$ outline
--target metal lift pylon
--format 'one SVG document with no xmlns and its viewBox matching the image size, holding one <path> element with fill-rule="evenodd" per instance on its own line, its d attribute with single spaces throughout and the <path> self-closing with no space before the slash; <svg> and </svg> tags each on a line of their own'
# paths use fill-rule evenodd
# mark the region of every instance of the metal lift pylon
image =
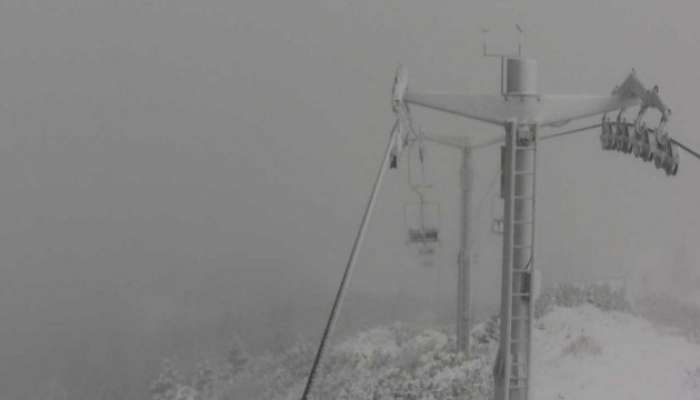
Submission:
<svg viewBox="0 0 700 400">
<path fill-rule="evenodd" d="M 656 108 L 666 117 L 668 109 L 658 95 L 658 90 L 647 90 L 636 77 L 634 70 L 610 95 L 543 95 L 537 91 L 537 64 L 535 60 L 519 55 L 500 55 L 502 70 L 500 94 L 463 94 L 418 92 L 409 87 L 405 68 L 398 68 L 393 97 L 395 104 L 416 105 L 504 127 L 506 148 L 503 162 L 504 226 L 501 305 L 500 348 L 494 371 L 496 400 L 527 400 L 530 396 L 532 323 L 534 314 L 534 300 L 533 295 L 535 208 L 536 155 L 539 131 L 544 128 L 557 128 L 576 120 L 639 105 Z M 469 282 L 463 272 L 468 270 L 468 264 L 460 263 L 460 292 L 458 296 L 458 341 L 464 342 L 462 329 Z M 447 144 L 459 142 L 458 138 L 441 138 L 427 134 L 425 139 Z M 471 150 L 502 142 L 502 138 L 484 144 L 471 146 Z M 543 135 L 544 138 L 560 135 Z M 463 254 L 460 260 L 467 259 Z"/>
<path fill-rule="evenodd" d="M 340 284 L 302 395 L 302 400 L 306 400 L 313 389 L 314 378 L 322 360 L 325 347 L 333 329 L 372 211 L 384 174 L 388 168 L 396 168 L 401 149 L 407 144 L 407 130 L 416 138 L 408 108 L 409 103 L 504 127 L 506 137 L 471 146 L 467 137 L 423 136 L 427 140 L 461 149 L 463 153 L 462 178 L 462 248 L 459 259 L 458 328 L 458 350 L 468 349 L 470 315 L 470 256 L 469 245 L 470 195 L 472 179 L 471 154 L 473 150 L 505 142 L 502 164 L 504 203 L 504 227 L 501 304 L 500 348 L 494 368 L 495 400 L 526 400 L 531 397 L 532 327 L 534 312 L 534 254 L 536 155 L 539 141 L 605 126 L 605 117 L 603 123 L 540 136 L 540 128 L 560 127 L 574 120 L 641 105 L 640 117 L 649 106 L 662 112 L 661 122 L 655 133 L 655 139 L 680 148 L 700 160 L 700 154 L 670 136 L 663 128 L 668 121 L 670 110 L 660 98 L 658 88 L 646 89 L 632 72 L 623 83 L 606 96 L 570 95 L 541 95 L 536 91 L 537 71 L 535 60 L 523 58 L 520 45 L 517 56 L 495 55 L 501 58 L 501 95 L 479 95 L 424 93 L 409 90 L 406 69 L 400 66 L 397 71 L 392 96 L 392 103 L 397 120 L 393 128 Z M 677 173 L 677 155 L 656 155 L 669 176 Z"/>
</svg>

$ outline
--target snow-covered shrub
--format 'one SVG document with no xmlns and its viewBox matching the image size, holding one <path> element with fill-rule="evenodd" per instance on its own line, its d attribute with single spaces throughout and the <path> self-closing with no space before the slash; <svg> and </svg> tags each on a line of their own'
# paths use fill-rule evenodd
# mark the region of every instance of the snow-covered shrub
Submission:
<svg viewBox="0 0 700 400">
<path fill-rule="evenodd" d="M 691 390 L 700 394 L 700 367 L 694 368 L 696 369 L 686 371 L 685 382 L 686 387 Z"/>
<path fill-rule="evenodd" d="M 576 339 L 572 341 L 562 350 L 562 354 L 567 355 L 583 356 L 584 355 L 598 355 L 602 354 L 602 347 L 592 337 L 584 335 L 579 335 Z"/>
<path fill-rule="evenodd" d="M 630 303 L 627 298 L 626 293 L 623 287 L 616 288 L 608 284 L 595 284 L 584 287 L 587 294 L 587 302 L 604 311 L 620 311 L 629 312 L 632 308 Z"/>
<path fill-rule="evenodd" d="M 244 369 L 249 359 L 249 355 L 248 355 L 242 342 L 239 337 L 235 337 L 232 342 L 229 348 L 226 356 L 226 360 L 230 367 L 232 374 L 234 375 L 238 373 Z"/>
<path fill-rule="evenodd" d="M 495 353 L 497 336 L 492 335 L 493 327 L 479 328 L 478 332 L 489 332 L 480 340 L 472 339 L 472 358 L 467 359 L 464 353 L 454 353 L 454 337 L 440 331 L 407 324 L 395 324 L 365 331 L 335 346 L 329 346 L 323 363 L 316 377 L 311 399 L 368 400 L 419 399 L 446 400 L 469 399 L 488 399 L 493 390 L 490 369 Z M 246 369 L 226 382 L 218 382 L 208 400 L 227 400 L 249 398 L 276 400 L 297 400 L 302 392 L 316 347 L 303 341 L 280 355 L 267 355 L 264 362 L 257 358 L 251 358 Z"/>
<path fill-rule="evenodd" d="M 646 296 L 635 303 L 635 310 L 651 321 L 664 326 L 675 328 L 684 336 L 689 340 L 700 344 L 700 306 L 687 302 L 682 301 L 669 295 L 655 294 Z"/>
<path fill-rule="evenodd" d="M 215 385 L 216 372 L 210 362 L 206 361 L 197 364 L 194 375 L 192 384 L 195 389 L 205 397 L 213 391 L 214 383 Z"/>
<path fill-rule="evenodd" d="M 160 371 L 158 377 L 151 382 L 149 389 L 151 396 L 153 400 L 174 400 L 178 393 L 178 388 L 182 385 L 183 379 L 182 375 L 175 367 L 173 363 L 170 359 L 164 359 L 161 363 Z"/>
<path fill-rule="evenodd" d="M 298 379 L 305 377 L 308 373 L 312 364 L 315 355 L 316 347 L 309 342 L 303 339 L 302 339 L 281 355 L 280 365 L 289 372 L 293 378 Z"/>
<path fill-rule="evenodd" d="M 389 326 L 390 331 L 394 334 L 394 340 L 397 346 L 401 346 L 408 340 L 412 338 L 422 330 L 416 326 L 406 323 L 396 322 Z"/>
<path fill-rule="evenodd" d="M 385 368 L 389 366 L 392 359 L 392 355 L 388 353 L 384 352 L 377 348 L 371 355 L 368 359 L 366 365 L 369 368 L 373 370 L 377 370 Z"/>
<path fill-rule="evenodd" d="M 494 315 L 485 322 L 476 326 L 472 330 L 472 336 L 477 342 L 481 344 L 485 344 L 491 342 L 497 341 L 499 336 L 500 323 L 500 319 L 498 316 Z"/>
<path fill-rule="evenodd" d="M 604 311 L 623 311 L 628 312 L 632 309 L 630 304 L 626 297 L 625 288 L 616 288 L 607 284 L 591 284 L 583 286 L 568 284 L 559 284 L 557 286 L 545 289 L 540 295 L 535 302 L 535 317 L 539 318 L 550 312 L 554 306 L 571 308 L 585 304 L 591 304 Z"/>
<path fill-rule="evenodd" d="M 192 387 L 184 383 L 184 377 L 177 369 L 169 358 L 162 361 L 160 371 L 158 377 L 152 381 L 149 387 L 150 396 L 154 400 L 197 400 L 199 396 L 199 392 Z"/>
<path fill-rule="evenodd" d="M 201 399 L 198 392 L 193 388 L 189 386 L 185 385 L 179 385 L 175 395 L 174 400 L 197 400 Z"/>
</svg>

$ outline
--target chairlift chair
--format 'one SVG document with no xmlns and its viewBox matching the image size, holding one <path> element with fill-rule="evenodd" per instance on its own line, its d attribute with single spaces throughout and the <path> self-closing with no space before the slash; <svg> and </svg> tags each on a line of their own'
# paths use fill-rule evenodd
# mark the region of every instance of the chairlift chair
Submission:
<svg viewBox="0 0 700 400">
<path fill-rule="evenodd" d="M 632 136 L 630 133 L 630 124 L 623 118 L 622 126 L 624 138 L 626 145 L 625 153 L 629 154 L 631 153 L 633 149 L 633 145 Z"/>
<path fill-rule="evenodd" d="M 630 135 L 630 139 L 632 147 L 632 152 L 636 159 L 642 157 L 642 155 L 644 144 L 644 137 L 643 133 L 635 128 L 632 129 L 632 134 Z"/>
<path fill-rule="evenodd" d="M 645 161 L 649 161 L 651 153 L 650 138 L 650 130 L 643 124 L 639 126 L 635 125 L 634 127 L 633 140 L 633 151 L 635 156 Z"/>
<path fill-rule="evenodd" d="M 615 124 L 613 124 L 612 129 L 611 149 L 616 151 L 620 151 L 620 145 L 621 145 Z"/>
<path fill-rule="evenodd" d="M 653 155 L 654 163 L 656 168 L 661 168 L 666 169 L 667 159 L 669 155 L 671 144 L 667 133 L 664 128 L 665 122 L 662 120 L 659 125 L 654 131 L 655 142 L 655 146 L 653 146 Z"/>
<path fill-rule="evenodd" d="M 438 242 L 439 238 L 438 230 L 434 228 L 409 228 L 408 232 L 409 238 L 409 242 L 414 243 L 429 243 Z"/>
<path fill-rule="evenodd" d="M 622 152 L 626 153 L 630 153 L 632 150 L 632 146 L 628 129 L 628 125 L 623 117 L 620 121 L 619 117 L 618 120 L 615 125 L 616 125 L 615 140 L 615 149 Z"/>
<path fill-rule="evenodd" d="M 662 167 L 668 176 L 674 176 L 677 174 L 679 162 L 679 156 L 677 146 L 669 141 L 666 147 L 666 151 L 662 163 Z"/>
<path fill-rule="evenodd" d="M 425 169 L 425 150 L 422 143 L 422 136 L 418 136 L 412 144 L 416 154 L 409 152 L 408 159 L 408 183 L 410 188 L 418 197 L 418 202 L 412 203 L 408 203 L 404 205 L 404 216 L 407 229 L 407 243 L 417 245 L 419 255 L 424 256 L 432 256 L 435 252 L 435 248 L 440 240 L 439 228 L 440 222 L 440 211 L 439 204 L 426 201 L 424 191 L 433 186 L 426 182 Z M 418 163 L 415 167 L 420 169 L 417 171 L 412 171 L 414 167 L 411 162 L 413 156 L 417 156 Z M 424 260 L 424 266 L 427 262 Z"/>
<path fill-rule="evenodd" d="M 652 159 L 656 168 L 660 168 L 661 162 L 664 152 L 663 144 L 658 136 L 657 132 L 653 132 L 652 135 L 653 136 L 650 140 Z"/>
<path fill-rule="evenodd" d="M 644 136 L 647 148 L 646 153 L 643 153 L 643 159 L 648 162 L 653 161 L 654 155 L 655 134 L 653 129 L 645 127 L 643 133 L 644 131 Z"/>
<path fill-rule="evenodd" d="M 677 147 L 671 140 L 665 128 L 666 123 L 668 122 L 666 115 L 663 115 L 657 127 L 654 132 L 657 146 L 655 147 L 654 156 L 655 166 L 664 170 L 668 176 L 676 175 L 678 170 L 679 158 Z"/>
<path fill-rule="evenodd" d="M 621 117 L 622 109 L 617 117 L 615 121 L 610 123 L 611 131 L 612 145 L 612 149 L 617 151 L 621 151 L 622 145 L 622 138 L 621 131 L 619 127 Z"/>
<path fill-rule="evenodd" d="M 415 203 L 408 203 L 404 205 L 404 215 L 407 228 L 407 245 L 418 245 L 418 251 L 420 255 L 431 255 L 435 253 L 435 247 L 440 243 L 440 209 L 437 203 L 422 201 Z"/>
<path fill-rule="evenodd" d="M 667 135 L 658 135 L 657 132 L 656 139 L 652 141 L 654 143 L 653 148 L 653 156 L 655 167 L 659 169 L 663 169 L 668 176 L 676 175 L 678 170 L 679 156 L 677 146 L 673 144 Z"/>
<path fill-rule="evenodd" d="M 612 125 L 606 113 L 603 118 L 601 122 L 601 133 L 600 137 L 601 143 L 603 150 L 608 150 L 612 149 L 613 145 Z"/>
</svg>

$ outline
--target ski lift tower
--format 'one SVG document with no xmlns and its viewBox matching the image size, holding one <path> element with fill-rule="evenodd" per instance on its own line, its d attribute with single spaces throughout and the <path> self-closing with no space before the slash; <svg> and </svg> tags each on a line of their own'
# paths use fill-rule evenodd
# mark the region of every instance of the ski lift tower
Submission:
<svg viewBox="0 0 700 400">
<path fill-rule="evenodd" d="M 634 71 L 609 95 L 546 95 L 539 92 L 537 86 L 537 64 L 535 60 L 522 56 L 520 48 L 517 55 L 483 55 L 501 58 L 501 89 L 499 94 L 466 94 L 434 93 L 418 91 L 408 85 L 406 70 L 399 66 L 394 85 L 393 102 L 399 132 L 391 154 L 391 164 L 395 166 L 401 149 L 407 142 L 406 137 L 412 135 L 418 137 L 407 105 L 411 104 L 461 116 L 499 126 L 505 131 L 502 165 L 502 188 L 504 207 L 500 339 L 499 353 L 494 370 L 497 400 L 525 400 L 530 397 L 531 349 L 532 325 L 534 314 L 533 282 L 535 214 L 535 192 L 538 138 L 542 129 L 563 126 L 571 121 L 641 105 L 640 113 L 634 126 L 637 132 L 642 114 L 649 106 L 658 109 L 662 114 L 660 126 L 653 133 L 652 143 L 662 143 L 653 151 L 659 153 L 657 167 L 663 165 L 669 175 L 675 174 L 678 160 L 672 156 L 673 142 L 663 129 L 670 112 L 658 95 L 658 89 L 647 90 L 636 77 Z M 603 133 L 612 131 L 613 127 L 606 117 L 603 121 Z M 633 125 L 618 121 L 618 132 Z"/>
<path fill-rule="evenodd" d="M 396 118 L 358 229 L 302 395 L 302 400 L 308 399 L 349 283 L 386 170 L 396 168 L 403 148 L 417 142 L 420 147 L 425 139 L 461 149 L 463 154 L 462 177 L 463 194 L 462 231 L 458 304 L 458 351 L 468 347 L 469 321 L 469 195 L 471 183 L 470 155 L 473 150 L 505 142 L 501 154 L 502 192 L 504 200 L 500 344 L 494 372 L 495 400 L 528 400 L 531 396 L 531 347 L 535 280 L 534 257 L 536 156 L 539 141 L 601 127 L 600 139 L 603 150 L 616 150 L 650 162 L 670 176 L 677 175 L 679 162 L 679 148 L 700 160 L 700 154 L 669 135 L 665 128 L 672 112 L 660 98 L 658 87 L 648 90 L 637 78 L 634 71 L 608 95 L 547 95 L 539 93 L 537 86 L 537 64 L 535 60 L 524 57 L 519 43 L 517 55 L 491 55 L 501 59 L 501 89 L 499 94 L 478 95 L 422 92 L 409 87 L 406 70 L 401 66 L 397 69 L 392 96 L 392 105 Z M 471 146 L 468 138 L 426 135 L 415 126 L 409 110 L 409 103 L 499 126 L 505 131 L 504 137 Z M 604 114 L 600 123 L 559 132 L 540 135 L 540 130 L 560 127 L 574 120 L 599 115 Z M 422 219 L 413 235 L 422 244 L 437 241 L 437 230 L 428 227 Z M 642 118 L 650 107 L 658 110 L 661 114 L 657 128 L 648 128 Z M 640 106 L 634 123 L 627 123 L 623 116 L 625 109 Z M 607 112 L 619 111 L 615 122 L 608 119 Z"/>
</svg>

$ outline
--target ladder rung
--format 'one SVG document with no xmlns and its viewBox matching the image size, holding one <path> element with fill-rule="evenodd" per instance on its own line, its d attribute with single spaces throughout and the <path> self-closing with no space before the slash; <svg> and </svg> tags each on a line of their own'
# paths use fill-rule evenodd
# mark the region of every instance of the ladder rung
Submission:
<svg viewBox="0 0 700 400">
<path fill-rule="evenodd" d="M 520 220 L 514 220 L 513 223 L 515 225 L 520 225 L 531 224 L 535 221 L 531 220 L 526 220 L 522 219 Z"/>
<path fill-rule="evenodd" d="M 522 297 L 526 297 L 531 296 L 531 293 L 512 293 L 512 296 Z"/>
<path fill-rule="evenodd" d="M 516 144 L 514 147 L 516 148 L 514 149 L 529 150 L 535 150 L 536 148 L 536 146 L 530 145 L 521 146 Z"/>
<path fill-rule="evenodd" d="M 516 175 L 532 175 L 536 172 L 532 170 L 515 170 L 514 173 Z"/>
<path fill-rule="evenodd" d="M 530 195 L 516 195 L 512 197 L 516 200 L 529 200 L 534 199 L 534 196 Z"/>
</svg>

